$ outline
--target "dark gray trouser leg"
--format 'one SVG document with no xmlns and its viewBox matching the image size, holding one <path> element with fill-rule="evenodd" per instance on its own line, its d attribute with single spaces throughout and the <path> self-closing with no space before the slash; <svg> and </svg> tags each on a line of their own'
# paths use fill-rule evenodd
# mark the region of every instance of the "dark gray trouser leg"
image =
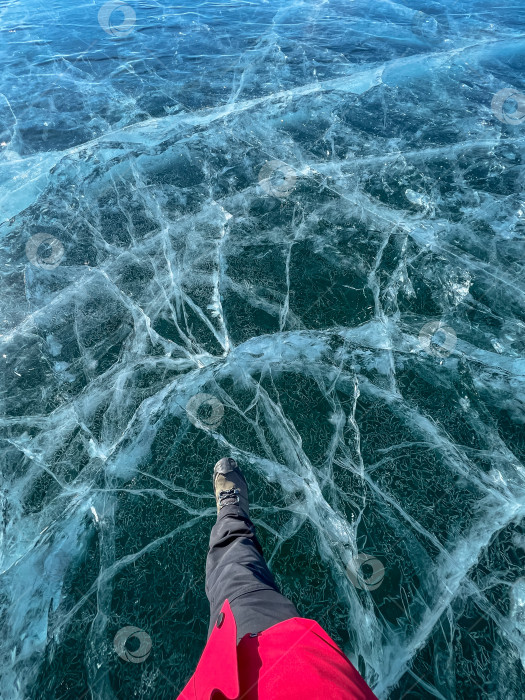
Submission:
<svg viewBox="0 0 525 700">
<path fill-rule="evenodd" d="M 206 594 L 210 602 L 210 622 L 208 636 L 210 636 L 223 603 L 228 599 L 236 621 L 238 642 L 245 634 L 260 632 L 277 623 L 299 615 L 294 605 L 279 592 L 274 578 L 265 561 L 261 546 L 256 537 L 254 525 L 237 505 L 223 506 L 211 533 L 206 565 Z"/>
</svg>

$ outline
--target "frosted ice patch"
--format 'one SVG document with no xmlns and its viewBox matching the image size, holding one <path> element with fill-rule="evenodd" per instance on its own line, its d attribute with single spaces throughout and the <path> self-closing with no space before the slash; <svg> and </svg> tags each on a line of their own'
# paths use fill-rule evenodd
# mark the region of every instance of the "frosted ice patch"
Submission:
<svg viewBox="0 0 525 700">
<path fill-rule="evenodd" d="M 410 202 L 418 206 L 427 212 L 431 212 L 433 209 L 433 203 L 430 197 L 426 194 L 409 189 L 405 190 L 405 195 Z"/>
<path fill-rule="evenodd" d="M 511 586 L 510 593 L 510 606 L 509 617 L 520 634 L 522 642 L 520 652 L 521 664 L 525 670 L 525 578 L 520 578 Z"/>
<path fill-rule="evenodd" d="M 46 338 L 47 345 L 52 356 L 58 356 L 61 352 L 62 348 L 62 344 L 58 342 L 52 334 L 49 334 Z"/>
<path fill-rule="evenodd" d="M 468 411 L 470 408 L 470 402 L 468 398 L 469 397 L 461 397 L 459 400 L 460 405 L 464 411 Z"/>
<path fill-rule="evenodd" d="M 470 273 L 466 270 L 462 278 L 457 277 L 456 279 L 449 282 L 448 288 L 448 292 L 452 302 L 455 306 L 459 304 L 468 296 L 472 282 Z"/>
<path fill-rule="evenodd" d="M 518 549 L 521 549 L 524 553 L 525 551 L 525 534 L 520 534 L 516 532 L 516 533 L 513 534 L 512 541 L 513 545 Z"/>
<path fill-rule="evenodd" d="M 491 337 L 490 341 L 495 350 L 499 353 L 503 353 L 505 349 L 503 345 L 496 339 Z"/>
</svg>

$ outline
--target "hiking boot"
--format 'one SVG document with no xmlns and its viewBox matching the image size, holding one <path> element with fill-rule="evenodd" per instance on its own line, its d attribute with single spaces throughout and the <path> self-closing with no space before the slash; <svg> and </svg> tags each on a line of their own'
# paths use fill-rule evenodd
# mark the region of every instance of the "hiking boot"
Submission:
<svg viewBox="0 0 525 700">
<path fill-rule="evenodd" d="M 242 472 L 233 458 L 226 457 L 219 460 L 215 465 L 213 475 L 213 484 L 217 505 L 218 514 L 222 508 L 227 505 L 238 505 L 248 517 L 249 513 L 248 490 L 246 481 Z"/>
</svg>

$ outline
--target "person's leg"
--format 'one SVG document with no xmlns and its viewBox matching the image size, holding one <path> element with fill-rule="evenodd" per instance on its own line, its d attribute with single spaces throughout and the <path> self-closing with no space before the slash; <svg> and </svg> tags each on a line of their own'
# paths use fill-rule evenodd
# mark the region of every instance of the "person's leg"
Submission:
<svg viewBox="0 0 525 700">
<path fill-rule="evenodd" d="M 206 593 L 210 603 L 210 624 L 208 634 L 210 636 L 224 601 L 228 599 L 236 621 L 238 642 L 245 634 L 264 631 L 276 623 L 298 616 L 295 606 L 279 592 L 274 578 L 265 561 L 261 546 L 255 534 L 255 527 L 244 511 L 237 505 L 224 505 L 220 511 L 216 522 L 212 529 L 206 565 Z"/>
</svg>

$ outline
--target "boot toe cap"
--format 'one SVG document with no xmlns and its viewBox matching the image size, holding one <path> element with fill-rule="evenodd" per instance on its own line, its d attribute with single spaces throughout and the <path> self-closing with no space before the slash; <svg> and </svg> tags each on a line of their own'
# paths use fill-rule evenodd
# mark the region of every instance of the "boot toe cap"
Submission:
<svg viewBox="0 0 525 700">
<path fill-rule="evenodd" d="M 224 457 L 217 462 L 214 467 L 214 474 L 220 473 L 224 474 L 233 470 L 237 468 L 237 462 L 231 457 Z"/>
</svg>

